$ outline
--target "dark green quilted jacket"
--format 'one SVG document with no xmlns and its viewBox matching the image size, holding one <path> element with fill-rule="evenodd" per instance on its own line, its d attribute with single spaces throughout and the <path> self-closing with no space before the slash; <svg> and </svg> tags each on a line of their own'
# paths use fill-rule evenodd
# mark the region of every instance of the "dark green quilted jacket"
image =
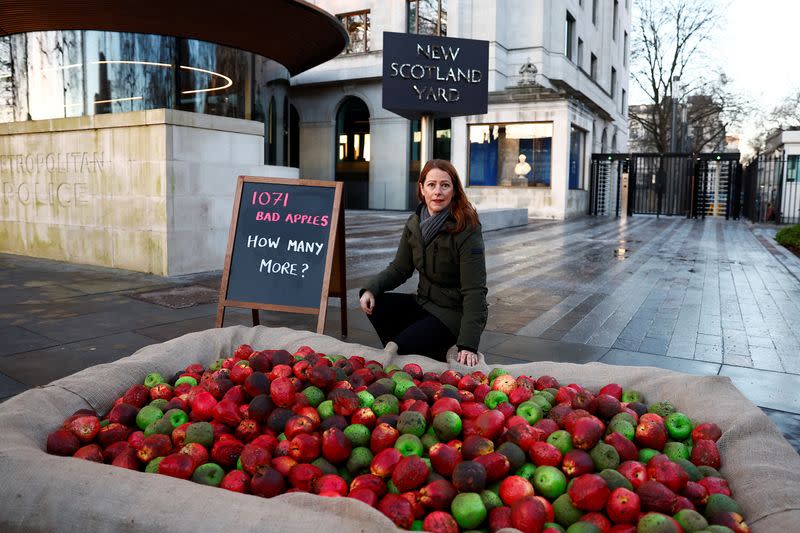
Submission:
<svg viewBox="0 0 800 533">
<path fill-rule="evenodd" d="M 468 228 L 457 234 L 452 234 L 447 231 L 456 224 L 452 216 L 429 244 L 424 246 L 418 215 L 423 204 L 419 205 L 416 211 L 408 218 L 394 259 L 389 266 L 371 280 L 364 288 L 376 295 L 393 290 L 410 278 L 416 269 L 419 273 L 419 283 L 416 297 L 418 304 L 445 324 L 456 335 L 458 348 L 477 352 L 481 334 L 486 324 L 488 312 L 486 300 L 486 274 L 484 246 L 480 225 L 473 229 Z"/>
</svg>

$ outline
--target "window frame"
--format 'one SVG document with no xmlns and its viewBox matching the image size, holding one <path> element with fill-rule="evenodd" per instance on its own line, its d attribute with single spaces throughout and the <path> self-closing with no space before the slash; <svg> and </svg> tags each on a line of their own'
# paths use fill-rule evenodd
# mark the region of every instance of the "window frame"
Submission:
<svg viewBox="0 0 800 533">
<path fill-rule="evenodd" d="M 420 0 L 406 0 L 406 32 L 420 35 L 419 28 L 420 17 L 419 14 L 419 6 Z M 442 13 L 444 12 L 446 17 L 448 11 L 447 0 L 434 0 L 438 3 L 436 26 L 436 33 L 432 35 L 447 37 L 447 30 L 445 25 L 445 32 L 442 34 Z M 409 31 L 411 25 L 409 19 L 412 13 L 412 3 L 415 4 L 413 8 L 414 19 L 413 32 Z M 429 34 L 421 34 L 425 36 Z"/>
<path fill-rule="evenodd" d="M 616 93 L 617 76 L 617 72 L 616 68 L 612 66 L 610 73 L 610 88 L 609 93 L 612 99 L 615 99 Z"/>
<path fill-rule="evenodd" d="M 352 51 L 351 46 L 353 41 L 350 39 L 350 44 L 341 53 L 341 55 L 348 55 L 369 53 L 371 51 L 370 46 L 371 38 L 371 10 L 370 9 L 353 11 L 337 14 L 335 16 L 340 23 L 342 23 L 349 37 L 350 35 L 345 19 L 356 16 L 365 15 L 364 50 L 362 51 Z"/>
<path fill-rule="evenodd" d="M 786 167 L 787 169 L 785 183 L 793 183 L 800 182 L 800 154 L 788 154 L 787 157 L 787 162 Z"/>
<path fill-rule="evenodd" d="M 576 21 L 575 17 L 567 9 L 566 13 L 565 24 L 565 57 L 574 63 L 575 47 L 576 49 L 574 42 L 576 35 L 575 31 Z"/>
</svg>

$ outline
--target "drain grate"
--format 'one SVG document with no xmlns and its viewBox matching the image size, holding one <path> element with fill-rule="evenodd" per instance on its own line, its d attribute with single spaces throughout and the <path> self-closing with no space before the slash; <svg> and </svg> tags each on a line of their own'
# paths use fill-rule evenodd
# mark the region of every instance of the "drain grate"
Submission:
<svg viewBox="0 0 800 533">
<path fill-rule="evenodd" d="M 211 288 L 198 285 L 189 285 L 154 291 L 128 294 L 128 296 L 135 299 L 173 309 L 179 309 L 217 302 L 219 291 Z"/>
</svg>

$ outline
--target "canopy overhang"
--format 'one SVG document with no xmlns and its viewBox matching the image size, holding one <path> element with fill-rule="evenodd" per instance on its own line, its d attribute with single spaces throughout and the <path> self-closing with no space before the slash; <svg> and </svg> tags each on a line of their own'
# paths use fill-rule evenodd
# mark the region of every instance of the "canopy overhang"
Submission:
<svg viewBox="0 0 800 533">
<path fill-rule="evenodd" d="M 348 36 L 342 24 L 327 12 L 303 0 L 230 0 L 213 5 L 215 9 L 207 9 L 207 4 L 184 0 L 116 0 L 111 2 L 98 0 L 3 0 L 0 4 L 0 36 L 28 32 L 62 30 L 92 30 L 165 35 L 207 41 L 252 52 L 279 62 L 295 75 L 327 61 L 340 53 L 348 43 Z"/>
</svg>

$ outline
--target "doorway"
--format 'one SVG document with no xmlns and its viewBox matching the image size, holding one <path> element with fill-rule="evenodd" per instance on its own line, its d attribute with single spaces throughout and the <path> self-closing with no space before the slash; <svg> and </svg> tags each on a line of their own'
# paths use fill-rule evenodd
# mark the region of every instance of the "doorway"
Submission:
<svg viewBox="0 0 800 533">
<path fill-rule="evenodd" d="M 369 205 L 369 168 L 371 153 L 369 111 L 365 103 L 360 98 L 349 96 L 340 105 L 336 116 L 335 169 L 335 179 L 344 183 L 344 193 L 345 207 L 349 209 L 367 209 Z"/>
</svg>

